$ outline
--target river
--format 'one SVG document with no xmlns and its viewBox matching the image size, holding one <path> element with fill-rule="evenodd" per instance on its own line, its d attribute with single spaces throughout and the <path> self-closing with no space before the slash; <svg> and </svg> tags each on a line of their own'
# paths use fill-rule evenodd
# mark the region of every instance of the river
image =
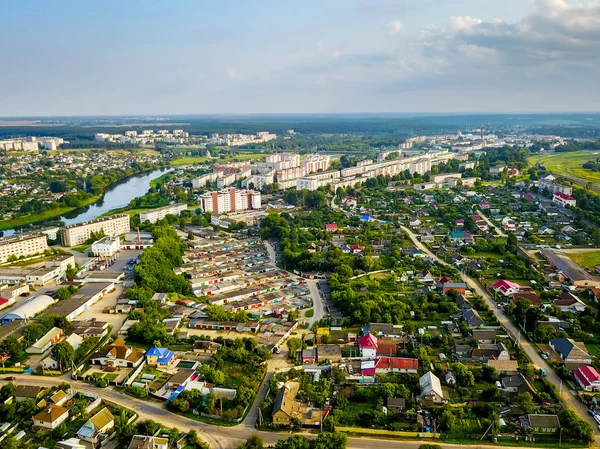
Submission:
<svg viewBox="0 0 600 449">
<path fill-rule="evenodd" d="M 59 219 L 66 225 L 81 223 L 95 218 L 111 210 L 124 207 L 128 205 L 130 201 L 147 193 L 151 181 L 159 177 L 170 170 L 166 169 L 159 169 L 132 176 L 109 187 L 104 194 L 102 198 L 90 205 L 76 209 L 53 219 L 54 222 Z M 18 230 L 14 229 L 7 229 L 3 231 L 5 238 L 12 235 Z"/>
</svg>

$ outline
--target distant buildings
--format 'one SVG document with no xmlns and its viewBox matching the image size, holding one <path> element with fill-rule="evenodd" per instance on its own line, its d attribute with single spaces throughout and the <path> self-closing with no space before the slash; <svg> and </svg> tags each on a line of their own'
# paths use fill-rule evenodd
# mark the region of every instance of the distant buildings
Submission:
<svg viewBox="0 0 600 449">
<path fill-rule="evenodd" d="M 63 138 L 49 137 L 40 137 L 28 136 L 30 137 L 2 140 L 0 140 L 0 151 L 36 151 L 40 149 L 53 150 L 57 150 L 58 146 L 64 142 Z"/>
<path fill-rule="evenodd" d="M 106 236 L 116 236 L 130 232 L 130 216 L 127 214 L 117 214 L 115 215 L 99 218 L 85 222 L 64 227 L 60 230 L 62 244 L 67 247 L 81 245 L 89 240 L 92 232 L 96 233 L 103 231 Z"/>
<path fill-rule="evenodd" d="M 258 132 L 254 135 L 252 134 L 248 135 L 244 134 L 213 134 L 210 138 L 210 143 L 217 145 L 236 146 L 267 142 L 276 139 L 278 135 L 263 131 L 262 132 Z"/>
<path fill-rule="evenodd" d="M 220 213 L 228 213 L 248 210 L 261 209 L 261 193 L 253 190 L 239 190 L 235 188 L 229 188 L 218 191 L 208 192 L 199 197 L 200 207 L 203 212 Z"/>
<path fill-rule="evenodd" d="M 170 132 L 164 129 L 155 131 L 151 130 L 143 130 L 140 134 L 136 131 L 132 130 L 127 131 L 123 134 L 95 133 L 95 141 L 126 144 L 144 144 L 150 142 L 162 142 L 172 144 L 182 144 L 186 142 L 190 134 L 181 129 L 177 129 Z"/>
<path fill-rule="evenodd" d="M 44 234 L 26 234 L 24 235 L 19 235 L 3 239 L 0 239 L 0 264 L 5 262 L 12 256 L 18 257 L 42 253 L 48 249 L 47 240 L 47 236 Z"/>
<path fill-rule="evenodd" d="M 147 222 L 151 223 L 155 223 L 160 220 L 166 217 L 166 215 L 174 215 L 179 216 L 182 211 L 187 210 L 187 204 L 179 203 L 149 210 L 140 213 L 140 221 L 143 223 Z"/>
<path fill-rule="evenodd" d="M 539 179 L 538 183 L 538 187 L 540 191 L 547 190 L 553 194 L 558 192 L 570 195 L 572 194 L 572 187 L 558 184 L 555 183 L 556 179 L 553 175 L 548 174 Z"/>
</svg>

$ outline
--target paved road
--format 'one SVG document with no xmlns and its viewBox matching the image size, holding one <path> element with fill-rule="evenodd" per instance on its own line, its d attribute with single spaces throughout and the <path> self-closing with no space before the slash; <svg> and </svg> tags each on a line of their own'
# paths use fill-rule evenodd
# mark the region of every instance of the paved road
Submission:
<svg viewBox="0 0 600 449">
<path fill-rule="evenodd" d="M 257 431 L 245 422 L 241 425 L 233 427 L 221 427 L 199 422 L 183 416 L 171 413 L 159 402 L 140 400 L 109 389 L 101 389 L 79 381 L 70 381 L 73 390 L 99 395 L 105 400 L 133 410 L 137 412 L 141 420 L 151 419 L 166 427 L 176 427 L 185 432 L 195 429 L 201 438 L 210 444 L 212 449 L 233 449 L 254 434 L 259 434 L 267 445 L 274 445 L 278 440 L 287 438 L 291 436 L 291 432 L 267 432 Z M 421 441 L 402 441 L 367 438 L 348 438 L 348 449 L 363 449 L 367 448 L 382 449 L 418 449 Z M 46 387 L 60 385 L 65 379 L 25 375 L 16 375 L 17 382 L 25 384 L 34 384 Z M 462 445 L 440 444 L 445 449 L 455 449 L 462 448 Z M 489 449 L 489 446 L 481 445 L 469 445 L 469 449 Z M 306 437 L 315 438 L 314 434 L 305 433 Z M 0 386 L 8 382 L 0 379 Z M 516 447 L 513 449 L 524 449 Z"/>
<path fill-rule="evenodd" d="M 491 297 L 476 281 L 462 272 L 461 276 L 464 282 L 477 294 L 483 297 L 491 311 L 493 312 L 498 320 L 512 337 L 516 340 L 521 348 L 531 360 L 533 364 L 536 368 L 544 368 L 547 374 L 547 380 L 559 389 L 562 383 L 561 379 L 557 376 L 555 372 L 540 356 L 537 351 L 526 338 L 520 338 L 520 332 L 514 324 L 509 319 L 506 315 L 503 310 L 498 308 Z M 587 414 L 587 409 L 567 388 L 563 388 L 561 396 L 566 405 L 577 413 L 581 418 L 589 422 L 594 430 L 596 441 L 600 443 L 600 434 L 597 423 Z M 407 232 L 416 247 L 443 265 L 450 266 L 449 264 L 440 259 L 419 241 L 414 233 L 402 225 L 402 229 Z"/>
<path fill-rule="evenodd" d="M 492 228 L 495 229 L 496 233 L 501 236 L 503 237 L 507 237 L 507 235 L 497 226 L 486 216 L 483 213 L 479 208 L 477 211 L 479 216 Z"/>
<path fill-rule="evenodd" d="M 318 287 L 318 280 L 307 280 L 307 285 L 310 291 L 313 302 L 314 315 L 306 320 L 311 327 L 314 323 L 319 321 L 325 316 L 325 312 L 323 303 L 323 299 L 320 291 Z"/>
</svg>

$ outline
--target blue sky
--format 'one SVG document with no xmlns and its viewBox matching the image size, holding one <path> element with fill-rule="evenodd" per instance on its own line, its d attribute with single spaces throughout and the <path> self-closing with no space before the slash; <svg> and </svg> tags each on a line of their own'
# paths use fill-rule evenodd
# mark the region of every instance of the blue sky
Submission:
<svg viewBox="0 0 600 449">
<path fill-rule="evenodd" d="M 3 59 L 0 74 L 0 116 L 231 113 L 385 112 L 503 112 L 587 111 L 600 110 L 600 3 L 596 0 L 435 0 L 177 1 L 14 1 L 0 0 L 0 53 Z"/>
</svg>

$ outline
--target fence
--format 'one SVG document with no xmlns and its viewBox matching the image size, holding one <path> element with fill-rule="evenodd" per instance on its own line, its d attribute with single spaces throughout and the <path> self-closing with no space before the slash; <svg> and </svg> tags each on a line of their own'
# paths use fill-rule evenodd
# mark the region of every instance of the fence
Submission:
<svg viewBox="0 0 600 449">
<path fill-rule="evenodd" d="M 130 372 L 128 376 L 122 383 L 122 385 L 127 386 L 131 384 L 144 368 L 146 365 L 146 361 L 144 360 L 135 370 Z"/>
<path fill-rule="evenodd" d="M 441 435 L 440 433 L 424 432 L 395 431 L 379 429 L 372 429 L 352 427 L 341 427 L 339 426 L 335 428 L 335 432 L 344 432 L 357 435 L 372 436 L 399 437 L 400 438 L 429 438 L 438 439 Z"/>
</svg>

